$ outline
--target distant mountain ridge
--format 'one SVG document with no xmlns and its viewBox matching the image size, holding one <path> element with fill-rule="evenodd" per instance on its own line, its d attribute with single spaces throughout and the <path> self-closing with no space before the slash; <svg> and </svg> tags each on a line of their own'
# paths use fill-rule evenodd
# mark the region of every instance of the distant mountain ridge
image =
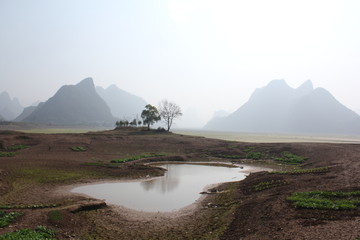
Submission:
<svg viewBox="0 0 360 240">
<path fill-rule="evenodd" d="M 136 117 L 136 116 L 140 117 L 142 111 L 147 104 L 147 102 L 141 98 L 125 91 L 119 88 L 115 85 L 112 85 L 105 89 L 101 87 L 96 87 L 97 93 L 102 97 L 109 107 L 114 117 L 121 119 L 125 119 L 130 121 Z"/>
<path fill-rule="evenodd" d="M 102 98 L 97 93 L 92 78 L 86 78 L 76 85 L 66 85 L 61 87 L 54 96 L 50 98 L 45 102 L 38 105 L 35 109 L 32 107 L 27 108 L 27 112 L 23 112 L 23 116 L 19 116 L 18 120 L 20 121 L 37 123 L 61 125 L 113 125 L 115 120 L 110 111 L 110 109 Z"/>
<path fill-rule="evenodd" d="M 5 91 L 0 94 L 0 114 L 4 120 L 10 121 L 11 120 L 15 119 L 23 110 L 23 108 L 19 102 L 17 98 L 15 98 L 11 99 L 9 94 Z"/>
<path fill-rule="evenodd" d="M 340 103 L 326 90 L 322 88 L 318 88 L 314 89 L 311 81 L 309 80 L 296 89 L 290 88 L 284 80 L 273 80 L 265 87 L 256 89 L 248 101 L 236 111 L 228 116 L 223 118 L 214 118 L 207 123 L 204 128 L 210 130 L 249 132 L 268 133 L 302 133 L 309 134 L 313 133 L 320 134 L 360 134 L 360 116 Z"/>
</svg>

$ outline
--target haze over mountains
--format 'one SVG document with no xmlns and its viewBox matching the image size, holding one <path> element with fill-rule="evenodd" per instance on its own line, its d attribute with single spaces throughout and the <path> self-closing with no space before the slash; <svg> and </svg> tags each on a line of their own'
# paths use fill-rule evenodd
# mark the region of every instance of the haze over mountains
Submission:
<svg viewBox="0 0 360 240">
<path fill-rule="evenodd" d="M 126 119 L 131 120 L 137 117 L 139 118 L 142 111 L 147 103 L 146 101 L 139 97 L 129 93 L 119 88 L 115 85 L 112 85 L 105 89 L 101 87 L 96 87 L 97 92 L 105 101 L 110 108 L 112 115 L 117 118 L 122 119 Z"/>
<path fill-rule="evenodd" d="M 264 87 L 256 89 L 248 101 L 236 111 L 230 114 L 223 112 L 217 112 L 215 117 L 207 123 L 204 129 L 208 130 L 263 133 L 292 133 L 315 134 L 360 134 L 360 116 L 340 103 L 326 90 L 322 88 L 314 88 L 311 81 L 307 81 L 296 89 L 290 88 L 284 80 L 274 80 Z M 31 106 L 24 109 L 16 98 L 12 99 L 5 91 L 0 96 L 0 120 L 14 120 L 18 116 L 14 121 L 58 125 L 71 125 L 114 126 L 115 121 L 121 119 L 131 120 L 140 116 L 147 102 L 141 98 L 131 94 L 113 85 L 105 89 L 101 87 L 95 87 L 92 78 L 87 78 L 75 85 L 66 85 L 61 87 L 54 96 L 36 106 Z"/>
<path fill-rule="evenodd" d="M 0 119 L 7 120 L 9 121 L 14 119 L 23 111 L 23 107 L 19 102 L 17 98 L 15 98 L 11 99 L 9 94 L 5 91 L 0 94 Z"/>
<path fill-rule="evenodd" d="M 340 103 L 326 90 L 322 88 L 318 88 L 314 89 L 311 81 L 307 81 L 302 85 L 296 89 L 290 88 L 284 80 L 274 80 L 265 87 L 256 89 L 248 101 L 236 111 L 226 117 L 212 119 L 205 125 L 204 129 L 210 130 L 229 131 L 267 133 L 293 133 L 316 134 L 360 134 L 360 116 Z"/>
</svg>

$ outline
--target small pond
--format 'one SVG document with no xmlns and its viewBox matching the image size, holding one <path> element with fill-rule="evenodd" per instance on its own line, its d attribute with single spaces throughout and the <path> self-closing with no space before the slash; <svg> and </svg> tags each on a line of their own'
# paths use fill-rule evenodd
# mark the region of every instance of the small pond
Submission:
<svg viewBox="0 0 360 240">
<path fill-rule="evenodd" d="M 134 210 L 150 212 L 168 212 L 178 210 L 195 202 L 201 196 L 200 192 L 206 190 L 206 186 L 213 184 L 243 180 L 252 168 L 248 166 L 232 168 L 228 167 L 187 164 L 165 164 L 159 166 L 167 169 L 165 175 L 161 177 L 133 182 L 114 182 L 99 184 L 87 185 L 75 188 L 71 192 L 85 194 L 98 199 L 103 199 L 109 204 L 120 205 Z"/>
</svg>

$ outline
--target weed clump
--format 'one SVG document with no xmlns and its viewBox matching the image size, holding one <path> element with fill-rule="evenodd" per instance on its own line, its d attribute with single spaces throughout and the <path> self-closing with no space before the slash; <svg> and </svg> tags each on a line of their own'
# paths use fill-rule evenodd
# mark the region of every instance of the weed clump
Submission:
<svg viewBox="0 0 360 240">
<path fill-rule="evenodd" d="M 8 226 L 10 223 L 15 221 L 18 217 L 22 215 L 22 213 L 18 212 L 8 212 L 0 211 L 0 228 L 2 228 Z"/>
<path fill-rule="evenodd" d="M 78 152 L 85 152 L 86 150 L 86 148 L 81 146 L 76 146 L 69 148 L 73 151 Z"/>
</svg>

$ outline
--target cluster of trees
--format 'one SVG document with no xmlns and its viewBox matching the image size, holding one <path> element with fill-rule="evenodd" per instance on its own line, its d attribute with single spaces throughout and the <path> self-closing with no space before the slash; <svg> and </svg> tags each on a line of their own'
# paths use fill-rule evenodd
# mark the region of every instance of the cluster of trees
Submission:
<svg viewBox="0 0 360 240">
<path fill-rule="evenodd" d="M 147 127 L 149 131 L 151 126 L 162 119 L 165 124 L 168 132 L 169 131 L 174 121 L 182 115 L 181 108 L 176 104 L 167 100 L 162 100 L 159 105 L 159 109 L 150 104 L 147 104 L 141 114 L 142 121 L 134 119 L 130 122 L 126 120 L 119 121 L 115 122 L 117 127 L 125 127 L 130 126 L 135 127 L 143 125 Z"/>
<path fill-rule="evenodd" d="M 135 127 L 140 126 L 142 125 L 142 121 L 135 119 L 131 120 L 133 121 L 123 120 L 117 121 L 115 125 L 118 127 L 129 127 L 127 126 Z"/>
</svg>

